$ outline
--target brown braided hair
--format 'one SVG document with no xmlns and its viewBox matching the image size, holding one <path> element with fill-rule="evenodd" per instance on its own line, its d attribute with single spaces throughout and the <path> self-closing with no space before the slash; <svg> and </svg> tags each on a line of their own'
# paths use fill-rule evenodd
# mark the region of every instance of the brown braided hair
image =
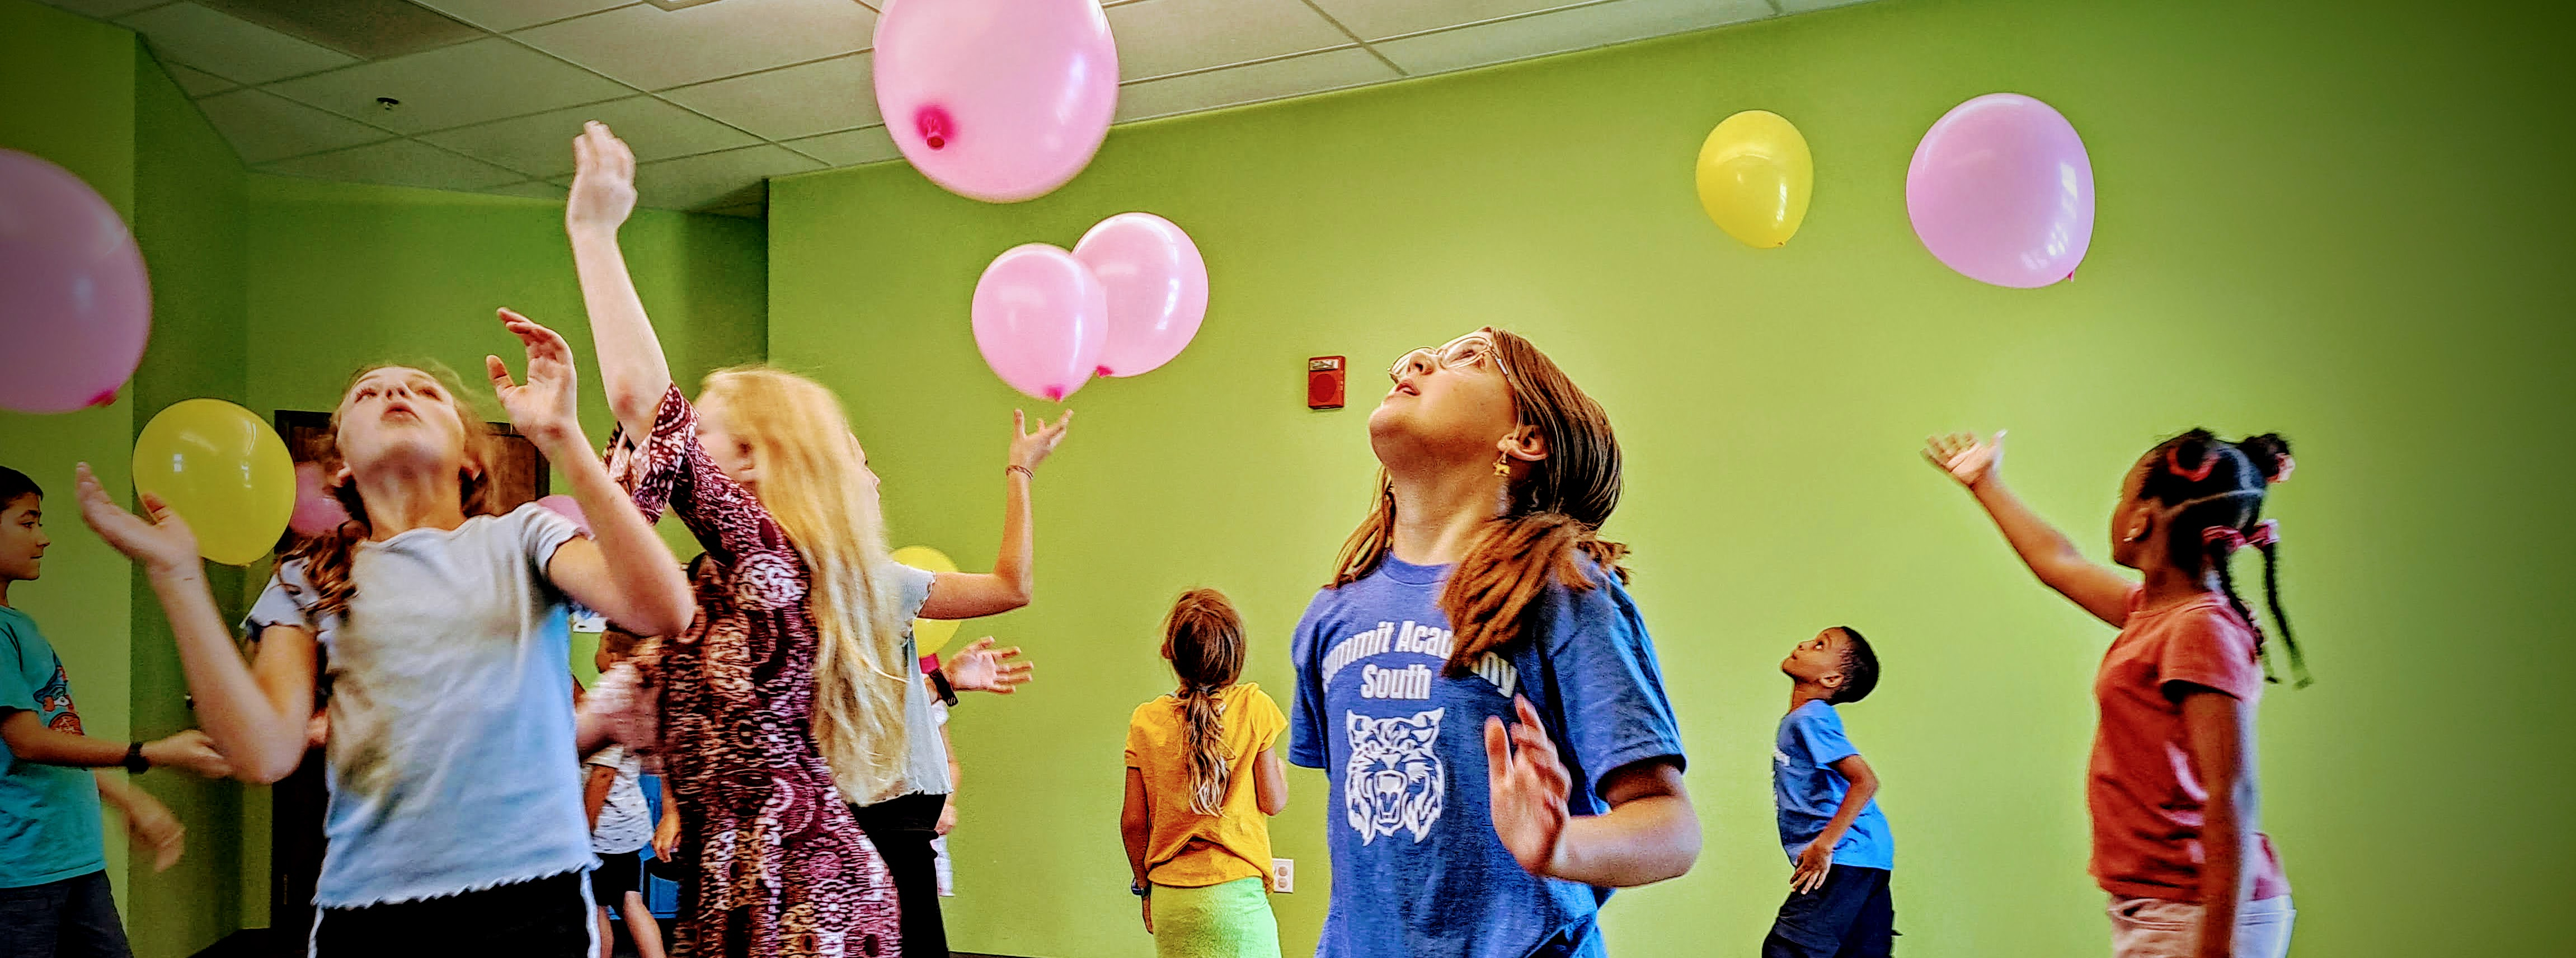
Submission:
<svg viewBox="0 0 2576 958">
<path fill-rule="evenodd" d="M 331 443 L 318 457 L 326 476 L 338 475 L 344 461 L 336 445 L 342 416 L 348 405 L 348 396 L 360 379 L 371 373 L 388 368 L 414 369 L 432 376 L 447 393 L 447 401 L 463 426 L 463 468 L 458 476 L 462 511 L 467 517 L 494 514 L 490 506 L 491 477 L 489 470 L 491 430 L 467 399 L 457 373 L 442 364 L 428 363 L 375 363 L 354 371 L 343 388 L 343 398 L 330 419 Z M 307 617 L 317 625 L 324 617 L 345 615 L 354 590 L 351 574 L 355 545 L 370 538 L 372 529 L 354 476 L 327 489 L 350 518 L 326 533 L 297 540 L 279 561 L 303 561 L 305 578 L 317 595 Z"/>
<path fill-rule="evenodd" d="M 1628 583 L 1630 574 L 1623 564 L 1629 547 L 1600 537 L 1599 529 L 1615 509 L 1622 489 L 1620 450 L 1606 412 L 1528 339 L 1507 331 L 1485 327 L 1495 346 L 1496 366 L 1504 378 L 1521 423 L 1536 429 L 1547 453 L 1511 483 L 1504 512 L 1495 517 L 1451 573 L 1437 604 L 1450 621 L 1456 637 L 1443 673 L 1453 678 L 1468 675 L 1484 654 L 1515 643 L 1551 583 L 1580 592 L 1594 587 L 1582 559 Z M 1345 543 L 1331 587 L 1337 588 L 1371 575 L 1389 553 L 1395 520 L 1392 484 L 1381 468 L 1380 493 L 1370 515 Z"/>
<path fill-rule="evenodd" d="M 1162 653 L 1170 662 L 1182 686 L 1178 700 L 1184 715 L 1184 741 L 1188 756 L 1193 810 L 1204 815 L 1218 815 L 1223 803 L 1230 773 L 1223 743 L 1221 714 L 1214 697 L 1239 678 L 1245 656 L 1245 643 L 1240 616 L 1221 592 L 1206 587 L 1183 592 L 1167 617 Z"/>
</svg>

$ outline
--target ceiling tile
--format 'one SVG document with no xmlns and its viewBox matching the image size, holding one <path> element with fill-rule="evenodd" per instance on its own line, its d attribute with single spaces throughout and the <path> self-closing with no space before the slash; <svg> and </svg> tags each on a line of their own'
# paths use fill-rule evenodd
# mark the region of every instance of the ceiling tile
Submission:
<svg viewBox="0 0 2576 958">
<path fill-rule="evenodd" d="M 1121 122 L 1249 103 L 1395 79 L 1399 76 L 1367 51 L 1353 48 L 1122 86 L 1116 120 Z"/>
<path fill-rule="evenodd" d="M 160 5 L 168 0 L 40 0 L 47 5 L 92 17 L 102 19 L 112 18 L 149 7 Z"/>
<path fill-rule="evenodd" d="M 1586 0 L 1314 0 L 1315 5 L 1366 41 L 1460 25 L 1579 3 Z"/>
<path fill-rule="evenodd" d="M 1783 14 L 1793 14 L 1856 4 L 1865 0 L 1776 0 Z"/>
<path fill-rule="evenodd" d="M 618 97 L 632 92 L 624 86 L 496 36 L 479 41 L 356 66 L 273 85 L 268 88 L 284 96 L 406 134 L 448 128 Z M 393 97 L 401 106 L 383 110 L 376 98 Z"/>
<path fill-rule="evenodd" d="M 164 69 L 184 92 L 193 97 L 201 97 L 236 88 L 241 84 L 191 68 L 175 64 L 164 64 Z"/>
<path fill-rule="evenodd" d="M 481 192 L 553 200 L 562 200 L 568 196 L 568 189 L 548 182 L 536 182 L 532 181 L 485 188 Z"/>
<path fill-rule="evenodd" d="M 455 190 L 475 190 L 523 179 L 523 175 L 411 140 L 398 140 L 295 158 L 259 166 L 260 171 L 328 179 Z"/>
<path fill-rule="evenodd" d="M 598 72 L 651 91 L 867 49 L 871 43 L 876 14 L 851 0 L 726 0 L 669 12 L 641 4 L 517 32 L 515 37 Z"/>
<path fill-rule="evenodd" d="M 638 165 L 636 176 L 640 202 L 649 207 L 685 210 L 757 202 L 762 196 L 761 186 L 767 178 L 823 168 L 821 163 L 776 145 L 763 145 L 718 153 Z"/>
<path fill-rule="evenodd" d="M 150 9 L 119 18 L 116 22 L 143 34 L 158 57 L 166 62 L 181 63 L 245 83 L 262 83 L 354 63 L 351 57 L 191 3 L 180 3 Z"/>
<path fill-rule="evenodd" d="M 755 144 L 758 138 L 652 97 L 640 96 L 423 135 L 419 139 L 540 178 L 568 174 L 575 168 L 569 142 L 581 131 L 584 121 L 597 120 L 607 124 L 628 143 L 640 161 L 647 162 Z"/>
<path fill-rule="evenodd" d="M 783 140 L 880 123 L 881 119 L 871 84 L 871 55 L 861 54 L 665 91 L 662 96 L 683 106 L 771 140 Z"/>
<path fill-rule="evenodd" d="M 200 110 L 246 163 L 257 163 L 388 139 L 392 134 L 255 89 L 245 89 L 197 100 Z"/>
<path fill-rule="evenodd" d="M 636 0 L 412 0 L 417 3 L 490 30 L 503 32 L 632 4 Z"/>
<path fill-rule="evenodd" d="M 1349 45 L 1352 41 L 1301 0 L 1145 0 L 1108 9 L 1107 17 L 1115 35 L 1122 79 L 1131 81 L 1273 57 Z"/>
<path fill-rule="evenodd" d="M 1436 73 L 1770 17 L 1773 11 L 1765 0 L 1616 0 L 1489 24 L 1383 42 L 1373 46 L 1413 75 Z"/>
<path fill-rule="evenodd" d="M 901 154 L 886 127 L 881 125 L 791 141 L 783 144 L 832 166 L 849 166 L 898 158 Z"/>
</svg>

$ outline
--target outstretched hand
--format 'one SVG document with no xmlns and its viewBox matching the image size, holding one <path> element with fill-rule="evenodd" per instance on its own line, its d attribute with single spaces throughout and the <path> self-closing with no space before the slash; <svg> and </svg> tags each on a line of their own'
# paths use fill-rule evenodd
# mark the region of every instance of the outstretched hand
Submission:
<svg viewBox="0 0 2576 958">
<path fill-rule="evenodd" d="M 158 497 L 146 492 L 140 501 L 150 519 L 138 516 L 115 503 L 84 461 L 76 466 L 76 492 L 84 522 L 105 541 L 130 559 L 152 571 L 167 572 L 195 568 L 199 560 L 198 544 L 186 523 Z"/>
<path fill-rule="evenodd" d="M 1027 417 L 1023 411 L 1014 410 L 1014 437 L 1010 449 L 1009 465 L 1033 470 L 1051 454 L 1064 437 L 1074 412 L 1068 409 L 1054 424 L 1047 424 L 1043 419 L 1039 420 L 1040 429 L 1032 433 L 1027 430 Z"/>
<path fill-rule="evenodd" d="M 505 307 L 496 312 L 505 328 L 520 339 L 525 349 L 527 383 L 514 383 L 504 362 L 496 356 L 486 355 L 487 370 L 496 394 L 517 429 L 540 446 L 578 433 L 578 379 L 571 350 L 561 335 Z"/>
<path fill-rule="evenodd" d="M 1525 870 L 1543 876 L 1556 857 L 1569 815 L 1567 797 L 1572 779 L 1541 723 L 1537 711 L 1524 696 L 1513 697 L 1518 722 L 1507 729 L 1501 718 L 1488 718 L 1484 733 L 1488 761 L 1490 810 L 1494 828 L 1503 844 Z"/>
<path fill-rule="evenodd" d="M 952 688 L 958 691 L 984 691 L 999 694 L 1012 694 L 1016 686 L 1032 679 L 1033 663 L 1016 660 L 1022 649 L 1015 647 L 994 651 L 995 639 L 987 635 L 972 642 L 948 658 L 942 668 Z"/>
<path fill-rule="evenodd" d="M 1955 433 L 1944 436 L 1927 437 L 1923 454 L 1928 461 L 1948 474 L 1963 486 L 1973 488 L 1995 473 L 2002 460 L 2005 431 L 1999 429 L 1990 440 L 1981 441 L 1972 433 Z"/>
<path fill-rule="evenodd" d="M 635 160 L 631 149 L 603 124 L 593 121 L 585 123 L 584 131 L 572 141 L 577 168 L 566 206 L 567 230 L 596 229 L 613 231 L 629 217 L 638 197 L 634 185 Z"/>
</svg>

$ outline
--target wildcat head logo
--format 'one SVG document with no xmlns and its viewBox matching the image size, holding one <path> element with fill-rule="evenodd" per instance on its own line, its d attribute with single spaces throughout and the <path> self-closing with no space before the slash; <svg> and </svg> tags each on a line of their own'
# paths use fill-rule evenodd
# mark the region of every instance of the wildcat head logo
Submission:
<svg viewBox="0 0 2576 958">
<path fill-rule="evenodd" d="M 1345 713 L 1351 755 L 1345 770 L 1345 798 L 1348 821 L 1366 845 L 1375 838 L 1409 830 L 1415 842 L 1421 842 L 1442 813 L 1446 770 L 1433 750 L 1444 709 L 1436 709 L 1406 717 L 1378 719 L 1353 713 Z"/>
</svg>

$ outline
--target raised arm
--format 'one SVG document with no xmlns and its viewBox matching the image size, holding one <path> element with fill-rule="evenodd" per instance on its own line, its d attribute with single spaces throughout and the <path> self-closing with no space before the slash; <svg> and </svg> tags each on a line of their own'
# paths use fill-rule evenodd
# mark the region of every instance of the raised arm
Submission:
<svg viewBox="0 0 2576 958">
<path fill-rule="evenodd" d="M 1064 436 L 1073 414 L 1070 409 L 1052 426 L 1041 420 L 1038 431 L 1028 432 L 1024 413 L 1015 409 L 1013 433 L 1006 470 L 1006 507 L 1001 544 L 992 573 L 945 572 L 937 574 L 931 593 L 919 613 L 922 618 L 952 620 L 994 615 L 1024 607 L 1032 600 L 1034 587 L 1033 526 L 1030 486 L 1034 471 L 1053 451 Z"/>
<path fill-rule="evenodd" d="M 2041 582 L 2112 626 L 2123 626 L 2127 619 L 2130 595 L 2136 585 L 2113 567 L 2087 560 L 2068 537 L 2033 511 L 2005 485 L 2000 474 L 2005 432 L 1998 431 L 1991 441 L 1979 441 L 1971 433 L 1928 438 L 1924 457 L 1966 488 L 1990 516 L 2019 557 Z"/>
<path fill-rule="evenodd" d="M 569 347 L 560 335 L 506 308 L 498 312 L 505 327 L 522 341 L 527 355 L 527 383 L 517 385 L 498 356 L 487 356 L 487 372 L 513 423 L 568 480 L 573 496 L 592 526 L 592 538 L 567 541 L 550 558 L 545 572 L 559 589 L 632 632 L 651 635 L 679 634 L 695 616 L 695 599 L 674 555 L 593 454 L 577 418 L 577 373 Z"/>
<path fill-rule="evenodd" d="M 184 521 L 153 495 L 142 498 L 149 520 L 116 506 L 84 463 L 78 467 L 78 490 L 84 521 L 112 546 L 144 568 L 174 633 L 185 675 L 206 734 L 239 777 L 255 783 L 271 783 L 291 773 L 303 759 L 318 665 L 312 632 L 301 628 L 273 625 L 264 630 L 255 661 L 246 666 L 209 593 L 195 539 Z"/>
<path fill-rule="evenodd" d="M 633 152 L 603 124 L 591 121 L 573 142 L 577 170 L 566 208 L 566 226 L 610 405 L 627 434 L 640 437 L 649 434 L 659 402 L 672 380 L 668 364 L 629 274 L 616 235 L 635 205 Z"/>
</svg>

